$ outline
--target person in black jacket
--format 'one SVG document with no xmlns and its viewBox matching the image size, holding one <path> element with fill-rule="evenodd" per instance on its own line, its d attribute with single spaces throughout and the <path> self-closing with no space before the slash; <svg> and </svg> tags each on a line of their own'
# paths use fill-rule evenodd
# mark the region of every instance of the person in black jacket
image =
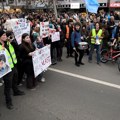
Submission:
<svg viewBox="0 0 120 120">
<path fill-rule="evenodd" d="M 22 61 L 22 70 L 23 68 L 26 74 L 27 74 L 26 83 L 27 88 L 31 89 L 35 88 L 36 84 L 36 80 L 34 76 L 33 66 L 32 59 L 32 55 L 35 50 L 35 45 L 34 47 L 31 41 L 30 36 L 26 33 L 25 32 L 22 36 L 22 44 L 20 46 L 20 54 Z"/>
</svg>

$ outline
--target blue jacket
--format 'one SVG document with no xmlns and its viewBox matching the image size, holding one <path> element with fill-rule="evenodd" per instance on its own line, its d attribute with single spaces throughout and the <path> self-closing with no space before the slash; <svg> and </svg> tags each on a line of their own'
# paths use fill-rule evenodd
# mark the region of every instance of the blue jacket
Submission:
<svg viewBox="0 0 120 120">
<path fill-rule="evenodd" d="M 73 33 L 72 31 L 71 38 L 72 47 L 75 47 L 75 43 L 79 44 L 77 43 L 81 42 L 81 33 L 76 31 L 74 31 Z"/>
</svg>

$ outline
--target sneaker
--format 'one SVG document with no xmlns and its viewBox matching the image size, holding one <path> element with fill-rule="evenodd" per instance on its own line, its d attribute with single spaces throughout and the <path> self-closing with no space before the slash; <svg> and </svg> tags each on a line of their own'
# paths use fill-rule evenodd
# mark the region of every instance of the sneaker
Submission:
<svg viewBox="0 0 120 120">
<path fill-rule="evenodd" d="M 19 96 L 24 95 L 26 94 L 22 91 L 18 90 L 18 91 L 14 93 L 14 96 Z"/>
<path fill-rule="evenodd" d="M 86 65 L 82 62 L 79 62 L 80 65 Z"/>
<path fill-rule="evenodd" d="M 100 62 L 96 62 L 98 63 L 96 64 L 101 66 Z"/>
<path fill-rule="evenodd" d="M 67 55 L 66 58 L 69 58 L 71 56 Z"/>
<path fill-rule="evenodd" d="M 75 63 L 75 64 L 78 68 L 80 65 L 79 63 Z"/>
<path fill-rule="evenodd" d="M 42 84 L 43 83 L 45 82 L 45 78 L 43 77 L 41 80 Z"/>
<path fill-rule="evenodd" d="M 21 82 L 20 84 L 18 84 L 19 87 L 23 85 Z"/>
<path fill-rule="evenodd" d="M 75 57 L 72 55 L 70 55 L 70 57 Z"/>
<path fill-rule="evenodd" d="M 6 104 L 6 107 L 10 110 L 12 110 L 14 108 L 12 104 Z"/>
<path fill-rule="evenodd" d="M 88 60 L 89 63 L 92 63 L 92 60 Z"/>
</svg>

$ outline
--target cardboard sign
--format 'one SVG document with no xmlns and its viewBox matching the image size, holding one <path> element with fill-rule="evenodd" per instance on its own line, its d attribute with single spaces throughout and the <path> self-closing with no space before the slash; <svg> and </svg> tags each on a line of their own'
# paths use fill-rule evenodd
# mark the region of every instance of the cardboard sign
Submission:
<svg viewBox="0 0 120 120">
<path fill-rule="evenodd" d="M 40 36 L 42 36 L 42 38 L 45 38 L 49 36 L 49 22 L 40 22 Z"/>
<path fill-rule="evenodd" d="M 22 34 L 26 33 L 30 34 L 30 23 L 28 23 L 26 19 L 20 18 L 22 19 L 14 19 L 8 20 L 8 22 L 10 25 L 12 29 L 15 36 L 16 40 L 18 44 L 21 44 L 21 40 Z"/>
<path fill-rule="evenodd" d="M 49 45 L 47 46 L 46 46 L 42 48 L 35 51 L 33 56 L 32 57 L 33 62 L 34 72 L 35 77 L 36 77 L 45 70 L 51 65 L 51 60 L 50 49 L 50 45 Z"/>
<path fill-rule="evenodd" d="M 7 55 L 6 54 L 5 50 L 0 50 L 0 78 L 1 78 L 10 72 L 11 72 L 11 69 L 9 64 Z"/>
<path fill-rule="evenodd" d="M 60 39 L 60 32 L 57 32 L 53 33 L 51 37 L 52 41 L 53 42 L 61 40 Z"/>
</svg>

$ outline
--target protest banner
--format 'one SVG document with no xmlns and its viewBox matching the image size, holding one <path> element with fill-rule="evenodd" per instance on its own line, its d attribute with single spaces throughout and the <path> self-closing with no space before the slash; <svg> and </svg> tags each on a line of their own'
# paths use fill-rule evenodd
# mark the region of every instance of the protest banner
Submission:
<svg viewBox="0 0 120 120">
<path fill-rule="evenodd" d="M 54 32 L 51 36 L 52 42 L 59 41 L 60 39 L 60 32 Z"/>
<path fill-rule="evenodd" d="M 49 22 L 40 22 L 40 36 L 42 36 L 42 38 L 45 38 L 49 36 Z"/>
<path fill-rule="evenodd" d="M 5 50 L 0 50 L 0 78 L 1 78 L 7 74 L 7 73 L 11 72 L 11 69 L 9 64 L 7 55 L 6 54 Z"/>
<path fill-rule="evenodd" d="M 56 29 L 53 28 L 49 28 L 49 36 L 56 32 Z"/>
<path fill-rule="evenodd" d="M 22 34 L 26 33 L 30 34 L 30 23 L 27 22 L 27 19 L 22 18 L 20 19 L 12 19 L 7 21 L 7 27 L 9 25 L 10 26 L 9 29 L 10 29 L 11 26 L 12 29 L 18 44 L 21 44 L 21 40 Z"/>
<path fill-rule="evenodd" d="M 45 70 L 51 65 L 51 61 L 50 50 L 50 45 L 49 45 L 47 46 L 46 46 L 42 48 L 35 51 L 32 57 L 33 65 L 34 69 L 34 73 L 35 77 L 36 77 Z"/>
</svg>

